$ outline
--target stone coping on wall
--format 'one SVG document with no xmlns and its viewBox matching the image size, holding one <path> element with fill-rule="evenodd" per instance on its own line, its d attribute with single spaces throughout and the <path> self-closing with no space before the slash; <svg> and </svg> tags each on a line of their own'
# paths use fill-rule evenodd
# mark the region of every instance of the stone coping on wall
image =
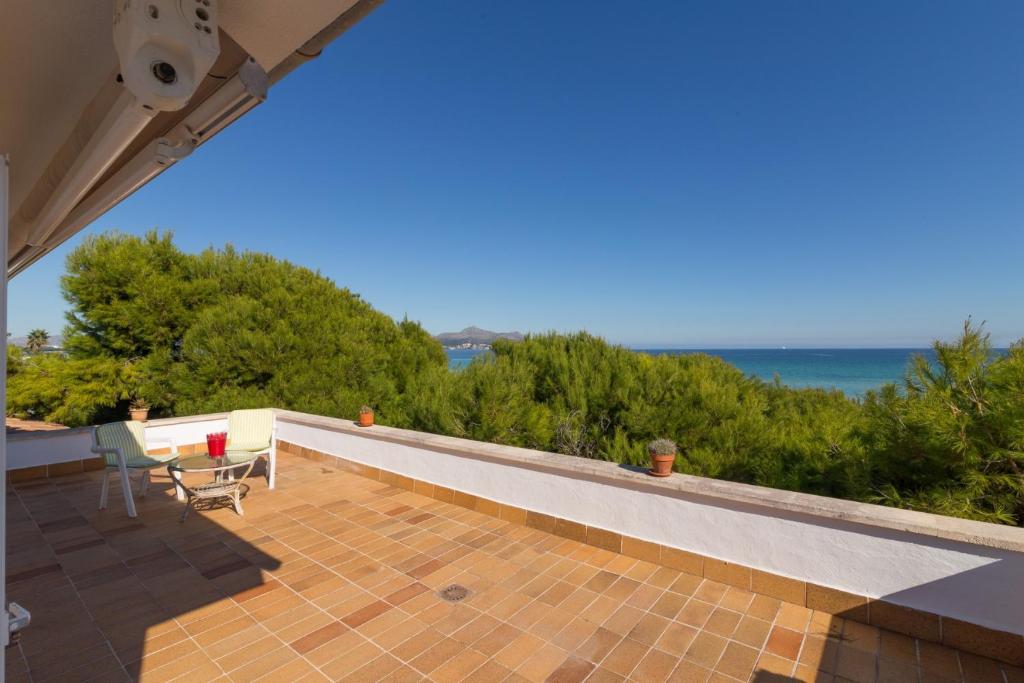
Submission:
<svg viewBox="0 0 1024 683">
<path fill-rule="evenodd" d="M 988 628 L 964 621 L 910 608 L 881 599 L 875 599 L 771 573 L 607 530 L 513 506 L 353 461 L 285 441 L 278 441 L 278 451 L 292 454 L 445 502 L 606 550 L 657 564 L 780 600 L 848 619 L 1024 667 L 1024 636 Z"/>
<path fill-rule="evenodd" d="M 577 479 L 582 478 L 643 490 L 662 495 L 697 496 L 735 503 L 888 529 L 1017 552 L 1024 552 L 1024 529 L 1013 527 L 752 485 L 680 474 L 655 479 L 642 472 L 613 463 L 377 425 L 367 428 L 360 427 L 353 421 L 282 410 L 274 410 L 279 420 L 443 453 L 543 471 Z"/>
</svg>

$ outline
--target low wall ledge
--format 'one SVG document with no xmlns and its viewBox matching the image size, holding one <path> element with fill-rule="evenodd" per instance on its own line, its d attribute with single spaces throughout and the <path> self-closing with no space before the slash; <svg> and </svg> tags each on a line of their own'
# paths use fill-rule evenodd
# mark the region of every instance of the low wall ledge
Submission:
<svg viewBox="0 0 1024 683">
<path fill-rule="evenodd" d="M 444 436 L 378 425 L 368 428 L 359 427 L 353 421 L 276 409 L 277 418 L 283 422 L 325 429 L 354 436 L 383 441 L 470 458 L 494 461 L 508 466 L 541 469 L 557 475 L 578 478 L 580 474 L 608 483 L 644 488 L 655 494 L 673 495 L 684 494 L 858 524 L 1016 552 L 1024 552 L 1024 529 L 1020 528 L 771 488 L 681 474 L 656 479 L 609 462 L 579 458 L 560 454 Z"/>
</svg>

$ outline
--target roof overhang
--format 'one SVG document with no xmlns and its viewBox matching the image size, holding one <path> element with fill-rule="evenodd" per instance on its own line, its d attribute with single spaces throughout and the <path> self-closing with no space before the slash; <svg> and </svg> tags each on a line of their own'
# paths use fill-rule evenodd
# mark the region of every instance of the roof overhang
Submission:
<svg viewBox="0 0 1024 683">
<path fill-rule="evenodd" d="M 380 4 L 383 0 L 304 0 L 295 3 L 276 0 L 219 0 L 215 7 L 218 13 L 219 54 L 183 108 L 140 116 L 127 100 L 114 41 L 114 8 L 126 0 L 104 0 L 86 3 L 8 2 L 0 13 L 0 83 L 4 89 L 0 114 L 0 152 L 10 158 L 8 273 L 13 276 L 55 248 L 147 182 L 259 103 L 267 88 L 310 59 Z"/>
</svg>

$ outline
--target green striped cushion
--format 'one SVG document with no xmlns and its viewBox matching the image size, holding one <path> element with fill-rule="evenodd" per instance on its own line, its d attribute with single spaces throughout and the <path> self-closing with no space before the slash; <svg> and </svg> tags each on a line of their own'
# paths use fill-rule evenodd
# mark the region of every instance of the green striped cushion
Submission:
<svg viewBox="0 0 1024 683">
<path fill-rule="evenodd" d="M 232 410 L 228 418 L 228 440 L 227 447 L 232 450 L 257 451 L 270 449 L 273 429 L 273 412 L 269 409 Z"/>
<path fill-rule="evenodd" d="M 125 457 L 127 466 L 131 468 L 147 468 L 162 464 L 177 456 L 171 455 L 165 455 L 155 456 L 146 454 L 144 427 L 140 422 L 133 421 L 106 424 L 97 427 L 96 434 L 98 445 L 105 448 L 120 448 L 122 453 Z M 117 466 L 117 456 L 107 452 L 104 456 L 108 466 Z"/>
</svg>

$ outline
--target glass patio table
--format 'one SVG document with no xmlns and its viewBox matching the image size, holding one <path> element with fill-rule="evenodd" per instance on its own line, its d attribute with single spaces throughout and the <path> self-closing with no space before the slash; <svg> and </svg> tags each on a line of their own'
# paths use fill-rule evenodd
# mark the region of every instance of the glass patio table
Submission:
<svg viewBox="0 0 1024 683">
<path fill-rule="evenodd" d="M 196 501 L 226 498 L 230 499 L 236 512 L 240 515 L 244 514 L 241 504 L 241 485 L 252 469 L 258 457 L 255 453 L 229 450 L 224 456 L 212 457 L 206 454 L 181 457 L 168 464 L 168 472 L 174 483 L 178 499 L 187 501 L 181 519 L 183 523 Z M 205 483 L 186 485 L 182 477 L 182 473 L 203 473 L 213 473 L 213 480 Z M 241 475 L 236 477 L 235 471 L 245 467 Z"/>
</svg>

